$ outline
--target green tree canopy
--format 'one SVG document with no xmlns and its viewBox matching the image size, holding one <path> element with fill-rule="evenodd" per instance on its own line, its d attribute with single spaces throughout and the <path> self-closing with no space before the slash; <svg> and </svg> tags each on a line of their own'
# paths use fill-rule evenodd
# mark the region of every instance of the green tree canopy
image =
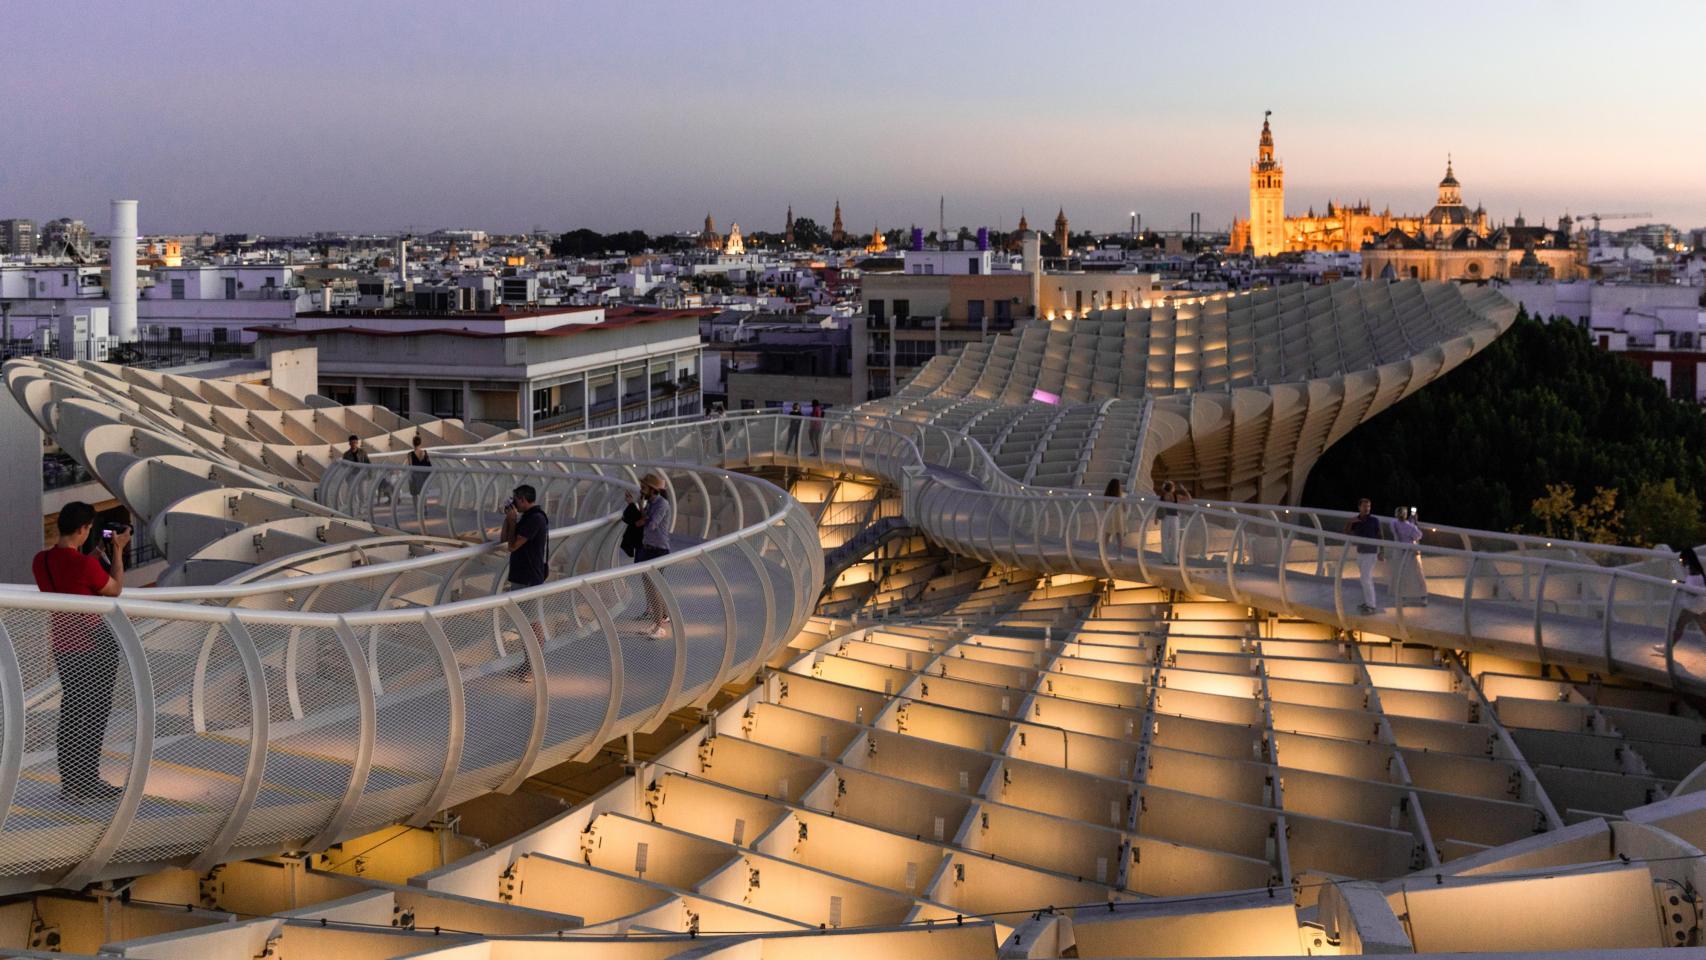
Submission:
<svg viewBox="0 0 1706 960">
<path fill-rule="evenodd" d="M 1624 537 L 1679 546 L 1682 531 L 1699 536 L 1699 490 L 1706 485 L 1706 412 L 1693 403 L 1670 399 L 1664 386 L 1633 361 L 1597 348 L 1586 331 L 1568 322 L 1540 322 L 1521 312 L 1510 330 L 1475 358 L 1359 427 L 1328 449 L 1311 472 L 1302 501 L 1315 506 L 1352 510 L 1359 496 L 1370 496 L 1382 513 L 1397 504 L 1418 504 L 1424 518 L 1441 523 L 1493 530 L 1536 529 L 1531 504 L 1547 496 L 1548 485 L 1566 484 L 1578 491 L 1621 490 L 1630 513 Z"/>
</svg>

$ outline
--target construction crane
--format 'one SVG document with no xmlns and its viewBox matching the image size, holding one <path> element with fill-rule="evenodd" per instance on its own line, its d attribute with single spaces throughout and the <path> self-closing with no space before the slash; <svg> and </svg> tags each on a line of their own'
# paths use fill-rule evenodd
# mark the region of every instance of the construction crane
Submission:
<svg viewBox="0 0 1706 960">
<path fill-rule="evenodd" d="M 1601 220 L 1624 220 L 1649 218 L 1654 215 L 1649 212 L 1635 212 L 1631 213 L 1592 213 L 1584 215 L 1583 219 L 1592 219 L 1594 227 L 1591 237 L 1592 244 L 1597 246 L 1600 240 L 1600 228 Z"/>
</svg>

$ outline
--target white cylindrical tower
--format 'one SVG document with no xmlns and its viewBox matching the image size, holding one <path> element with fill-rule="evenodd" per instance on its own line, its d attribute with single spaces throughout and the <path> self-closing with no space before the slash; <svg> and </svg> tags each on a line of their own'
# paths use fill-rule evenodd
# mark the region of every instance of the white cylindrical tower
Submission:
<svg viewBox="0 0 1706 960">
<path fill-rule="evenodd" d="M 1040 317 L 1044 316 L 1040 303 L 1040 290 L 1042 269 L 1040 251 L 1040 236 L 1036 231 L 1026 230 L 1021 238 L 1022 266 L 1024 272 L 1028 275 L 1033 316 Z"/>
<path fill-rule="evenodd" d="M 111 335 L 120 343 L 135 342 L 138 337 L 137 302 L 137 200 L 112 200 L 111 205 L 111 230 L 109 236 L 109 314 Z"/>
</svg>

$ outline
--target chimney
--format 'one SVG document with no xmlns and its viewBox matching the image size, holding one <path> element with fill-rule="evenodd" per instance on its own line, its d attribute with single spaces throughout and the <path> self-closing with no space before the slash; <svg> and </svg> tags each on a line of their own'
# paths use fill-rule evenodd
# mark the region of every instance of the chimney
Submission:
<svg viewBox="0 0 1706 960">
<path fill-rule="evenodd" d="M 137 305 L 137 200 L 112 200 L 111 205 L 111 231 L 109 235 L 109 313 L 111 334 L 119 343 L 132 343 L 138 339 Z"/>
<path fill-rule="evenodd" d="M 1040 237 L 1036 231 L 1026 230 L 1022 238 L 1022 262 L 1023 270 L 1029 276 L 1031 303 L 1034 315 L 1039 309 L 1041 272 Z"/>
</svg>

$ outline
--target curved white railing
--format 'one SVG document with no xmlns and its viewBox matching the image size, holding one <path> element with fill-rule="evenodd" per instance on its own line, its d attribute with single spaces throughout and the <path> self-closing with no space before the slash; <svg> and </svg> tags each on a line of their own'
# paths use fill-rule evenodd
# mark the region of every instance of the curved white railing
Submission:
<svg viewBox="0 0 1706 960">
<path fill-rule="evenodd" d="M 554 579 L 539 587 L 504 590 L 504 557 L 489 543 L 396 560 L 348 565 L 349 551 L 407 552 L 409 539 L 392 536 L 326 549 L 347 564 L 313 574 L 283 564 L 248 582 L 210 587 L 128 591 L 116 599 L 45 594 L 15 586 L 0 591 L 0 864 L 10 889 L 39 884 L 69 886 L 182 862 L 202 869 L 226 859 L 322 847 L 393 822 L 424 823 L 443 808 L 492 790 L 510 790 L 536 769 L 592 754 L 613 738 L 653 727 L 674 710 L 707 703 L 721 686 L 752 673 L 802 626 L 821 587 L 822 558 L 811 519 L 783 491 L 759 479 L 696 466 L 655 464 L 678 494 L 677 550 L 641 565 L 618 557 L 616 513 L 629 489 L 612 464 L 580 464 L 607 474 L 579 472 L 560 462 L 543 468 L 478 464 L 434 470 L 441 498 L 425 489 L 415 516 L 465 539 L 486 539 L 501 496 L 465 510 L 484 493 L 528 482 L 542 490 L 541 501 L 580 521 L 555 532 L 549 556 Z M 74 726 L 62 742 L 62 707 L 88 707 L 87 683 L 65 690 L 60 669 L 114 677 L 114 695 L 104 731 Z M 60 753 L 95 757 L 103 780 L 122 789 L 107 799 L 63 796 L 58 765 Z M 379 497 L 383 468 L 328 471 L 326 489 L 365 490 L 375 500 L 413 497 L 406 484 Z M 92 641 L 97 651 L 76 664 L 55 662 L 72 640 Z"/>
<path fill-rule="evenodd" d="M 504 457 L 548 456 L 552 451 L 631 455 L 730 465 L 786 464 L 830 471 L 851 469 L 879 476 L 902 490 L 907 518 L 953 552 L 1027 569 L 1136 579 L 1339 626 L 1455 648 L 1497 650 L 1517 656 L 1706 691 L 1706 639 L 1694 611 L 1706 610 L 1706 594 L 1679 581 L 1673 553 L 1429 525 L 1420 544 L 1362 540 L 1344 532 L 1352 513 L 1295 507 L 1219 503 L 1161 504 L 1151 494 L 1111 499 L 1081 490 L 1029 486 L 1002 472 L 975 438 L 925 423 L 858 416 L 820 420 L 758 414 L 643 429 L 613 439 L 543 438 L 507 444 Z M 1358 553 L 1376 550 L 1377 613 L 1359 614 Z"/>
</svg>

